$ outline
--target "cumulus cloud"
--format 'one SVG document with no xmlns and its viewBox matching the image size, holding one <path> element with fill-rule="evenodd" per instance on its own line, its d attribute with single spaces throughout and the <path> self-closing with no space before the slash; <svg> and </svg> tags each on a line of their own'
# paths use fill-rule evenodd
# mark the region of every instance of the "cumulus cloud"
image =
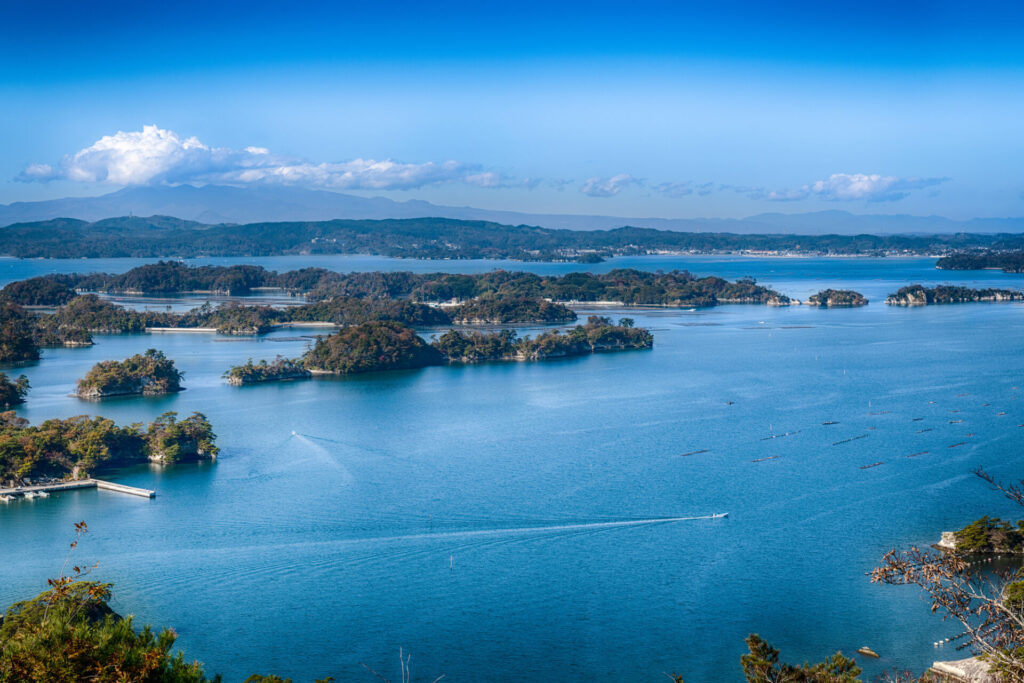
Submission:
<svg viewBox="0 0 1024 683">
<path fill-rule="evenodd" d="M 639 180 L 628 174 L 619 174 L 608 178 L 592 177 L 585 180 L 581 190 L 585 194 L 592 197 L 610 197 L 618 194 L 625 188 L 631 185 L 641 184 Z"/>
<path fill-rule="evenodd" d="M 196 183 L 297 185 L 336 190 L 407 190 L 440 183 L 459 182 L 483 188 L 534 187 L 539 181 L 531 179 L 520 180 L 482 169 L 479 165 L 450 161 L 440 162 L 406 163 L 391 160 L 357 159 L 340 162 L 314 162 L 275 155 L 265 148 L 251 146 L 240 150 L 207 146 L 195 137 L 184 138 L 172 131 L 147 124 L 142 131 L 119 132 L 101 138 L 92 145 L 62 159 L 59 165 L 30 164 L 17 178 L 25 182 L 57 180 L 106 183 L 114 185 L 142 185 Z"/>
</svg>

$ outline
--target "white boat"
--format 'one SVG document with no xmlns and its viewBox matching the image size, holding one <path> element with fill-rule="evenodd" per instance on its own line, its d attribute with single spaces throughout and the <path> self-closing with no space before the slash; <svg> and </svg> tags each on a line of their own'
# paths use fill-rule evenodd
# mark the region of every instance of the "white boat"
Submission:
<svg viewBox="0 0 1024 683">
<path fill-rule="evenodd" d="M 712 515 L 712 518 L 724 518 L 728 517 L 728 513 L 716 513 Z"/>
<path fill-rule="evenodd" d="M 0 495 L 0 502 L 5 503 L 9 503 L 13 501 L 15 497 L 8 495 Z"/>
<path fill-rule="evenodd" d="M 41 498 L 45 498 L 49 497 L 49 493 L 45 491 L 38 491 L 36 495 Z"/>
<path fill-rule="evenodd" d="M 25 499 L 34 499 L 37 495 L 35 492 L 31 491 L 25 491 L 23 495 Z"/>
</svg>

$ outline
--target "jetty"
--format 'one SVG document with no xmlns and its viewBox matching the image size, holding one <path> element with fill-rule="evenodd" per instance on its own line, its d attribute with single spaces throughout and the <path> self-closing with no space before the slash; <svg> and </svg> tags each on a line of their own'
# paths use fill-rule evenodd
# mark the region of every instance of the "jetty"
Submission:
<svg viewBox="0 0 1024 683">
<path fill-rule="evenodd" d="M 62 491 L 86 489 L 97 489 L 110 491 L 148 498 L 153 498 L 157 495 L 155 491 L 97 479 L 84 479 L 12 488 L 0 488 L 0 498 L 6 497 L 11 498 L 33 498 L 42 494 L 49 494 Z"/>
</svg>

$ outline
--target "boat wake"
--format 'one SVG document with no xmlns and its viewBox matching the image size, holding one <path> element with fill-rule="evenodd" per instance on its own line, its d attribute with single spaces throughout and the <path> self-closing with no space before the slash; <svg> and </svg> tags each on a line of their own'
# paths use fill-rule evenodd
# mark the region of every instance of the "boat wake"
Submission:
<svg viewBox="0 0 1024 683">
<path fill-rule="evenodd" d="M 341 484 L 350 484 L 355 479 L 347 467 L 340 462 L 325 448 L 306 436 L 292 431 L 291 438 L 297 440 L 307 447 L 308 451 L 316 456 L 317 461 L 327 466 L 338 474 L 342 480 Z"/>
<path fill-rule="evenodd" d="M 468 538 L 486 536 L 515 535 L 556 532 L 568 532 L 655 525 L 691 521 L 727 518 L 728 513 L 717 513 L 711 515 L 680 517 L 667 517 L 613 521 L 522 527 L 517 527 L 431 532 L 361 539 L 361 541 L 390 541 L 453 538 Z"/>
</svg>

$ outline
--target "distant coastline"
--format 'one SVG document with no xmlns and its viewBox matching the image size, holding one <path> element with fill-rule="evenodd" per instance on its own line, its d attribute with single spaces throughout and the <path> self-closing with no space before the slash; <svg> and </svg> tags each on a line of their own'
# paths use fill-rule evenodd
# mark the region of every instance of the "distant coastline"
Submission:
<svg viewBox="0 0 1024 683">
<path fill-rule="evenodd" d="M 423 218 L 273 222 L 210 225 L 167 216 L 124 216 L 92 222 L 65 218 L 10 225 L 0 232 L 0 253 L 23 258 L 47 257 L 56 258 L 178 257 L 279 255 L 358 254 L 437 260 L 496 259 L 594 264 L 616 256 L 726 254 L 788 258 L 802 255 L 822 257 L 846 256 L 949 255 L 968 248 L 1000 251 L 1024 249 L 1024 234 L 861 234 L 857 235 L 765 233 L 683 232 L 626 226 L 613 229 L 566 230 L 474 220 Z"/>
</svg>

